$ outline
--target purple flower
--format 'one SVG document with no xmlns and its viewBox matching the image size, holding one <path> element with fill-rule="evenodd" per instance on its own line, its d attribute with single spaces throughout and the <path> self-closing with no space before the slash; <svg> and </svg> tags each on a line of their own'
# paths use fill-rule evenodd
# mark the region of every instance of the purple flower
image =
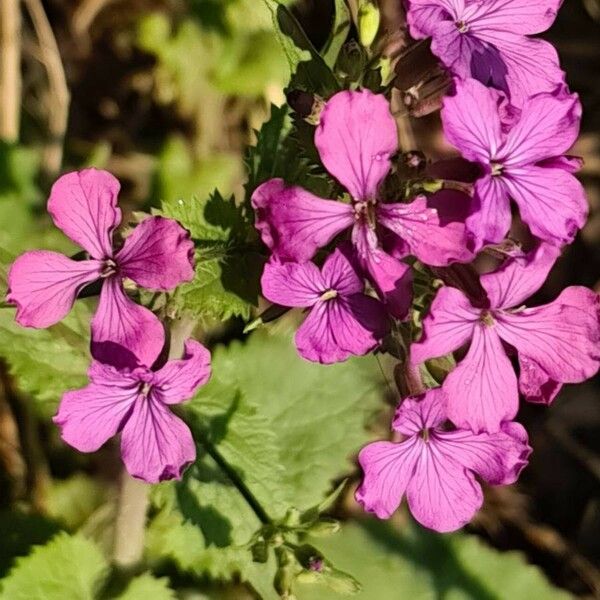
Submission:
<svg viewBox="0 0 600 600">
<path fill-rule="evenodd" d="M 149 310 L 135 303 L 125 294 L 122 283 L 124 278 L 129 278 L 139 285 L 154 290 L 169 290 L 193 278 L 193 244 L 187 231 L 175 221 L 159 217 L 151 217 L 140 223 L 118 251 L 113 248 L 112 235 L 121 220 L 121 210 L 116 206 L 120 184 L 109 172 L 92 169 L 65 174 L 54 184 L 48 203 L 48 210 L 56 226 L 88 253 L 89 260 L 76 261 L 58 253 L 46 251 L 30 251 L 19 257 L 11 266 L 8 276 L 9 291 L 6 299 L 17 306 L 16 322 L 26 327 L 45 328 L 58 322 L 68 314 L 78 294 L 84 286 L 99 279 L 103 281 L 98 307 L 92 322 L 92 351 L 96 359 L 107 362 L 151 364 L 163 347 L 164 331 L 159 319 Z"/>
<path fill-rule="evenodd" d="M 339 249 L 329 256 L 321 270 L 312 262 L 298 263 L 282 263 L 274 259 L 266 264 L 261 283 L 264 296 L 273 302 L 290 307 L 305 307 L 309 309 L 307 318 L 297 331 L 295 338 L 296 347 L 301 356 L 308 360 L 328 364 L 345 360 L 352 355 L 364 355 L 375 348 L 389 327 L 385 310 L 379 301 L 364 294 L 364 284 L 344 254 Z"/>
<path fill-rule="evenodd" d="M 518 389 L 516 376 L 502 342 L 516 348 L 521 366 L 520 389 L 526 398 L 539 402 L 550 402 L 558 390 L 558 384 L 582 382 L 596 373 L 600 365 L 600 302 L 598 294 L 584 287 L 568 287 L 554 302 L 529 309 L 521 306 L 524 300 L 540 288 L 557 257 L 558 249 L 543 243 L 535 252 L 524 257 L 509 259 L 498 271 L 481 276 L 481 282 L 489 300 L 489 308 L 476 308 L 462 292 L 452 287 L 444 287 L 439 290 L 423 323 L 423 337 L 411 347 L 411 359 L 416 363 L 447 354 L 470 342 L 467 354 L 447 377 L 443 386 L 448 395 L 448 416 L 457 426 L 478 431 L 497 432 L 503 420 L 511 420 L 518 411 Z"/>
<path fill-rule="evenodd" d="M 577 169 L 577 163 L 562 155 L 570 148 L 577 138 L 581 113 L 580 103 L 575 95 L 559 95 L 541 94 L 528 99 L 523 106 L 520 117 L 507 127 L 503 127 L 498 111 L 498 94 L 473 80 L 456 84 L 456 96 L 445 98 L 442 116 L 446 138 L 468 159 L 479 163 L 485 172 L 475 185 L 475 194 L 480 209 L 467 219 L 467 225 L 476 236 L 490 242 L 497 242 L 503 239 L 511 224 L 510 198 L 519 206 L 521 217 L 535 236 L 555 245 L 570 243 L 587 218 L 588 206 L 582 185 L 571 173 Z"/>
<path fill-rule="evenodd" d="M 524 466 L 531 451 L 525 429 L 517 423 L 504 423 L 498 432 L 475 434 L 465 429 L 448 430 L 444 425 L 447 419 L 447 399 L 443 389 L 430 389 L 423 395 L 406 399 L 396 412 L 391 428 L 405 437 L 401 443 L 382 441 L 369 444 L 360 451 L 359 460 L 365 478 L 356 493 L 356 500 L 369 512 L 375 513 L 379 518 L 389 518 L 398 508 L 405 493 L 412 515 L 423 525 L 440 532 L 455 531 L 470 521 L 483 502 L 483 493 L 475 475 L 493 485 L 503 485 L 515 482 Z"/>
<path fill-rule="evenodd" d="M 89 370 L 90 384 L 85 388 L 65 393 L 54 421 L 60 427 L 63 440 L 81 452 L 95 452 L 111 437 L 121 431 L 121 455 L 130 475 L 151 483 L 180 477 L 185 466 L 195 460 L 196 452 L 191 433 L 185 423 L 171 412 L 168 405 L 177 404 L 192 397 L 198 387 L 206 383 L 210 376 L 210 354 L 200 343 L 189 339 L 185 345 L 185 355 L 182 359 L 169 361 L 156 372 L 144 366 L 133 369 L 121 369 L 94 361 Z"/>
<path fill-rule="evenodd" d="M 514 106 L 520 106 L 529 96 L 542 92 L 551 92 L 564 83 L 564 72 L 560 69 L 558 56 L 553 46 L 545 41 L 527 36 L 545 31 L 552 25 L 562 0 L 409 0 L 408 22 L 411 34 L 415 39 L 432 38 L 431 51 L 439 57 L 455 76 L 463 80 L 474 78 L 507 94 Z"/>
<path fill-rule="evenodd" d="M 331 242 L 336 235 L 350 228 L 355 249 L 361 265 L 370 275 L 375 286 L 385 298 L 392 313 L 400 318 L 405 317 L 411 302 L 410 269 L 384 250 L 383 237 L 395 247 L 395 257 L 413 254 L 427 264 L 441 266 L 453 261 L 469 261 L 473 255 L 464 225 L 453 217 L 439 214 L 441 201 L 448 197 L 444 191 L 437 195 L 438 206 L 434 207 L 423 195 L 408 204 L 384 204 L 378 200 L 378 187 L 391 169 L 390 157 L 398 150 L 398 139 L 396 125 L 384 96 L 365 91 L 343 91 L 334 96 L 325 104 L 315 136 L 315 143 L 325 168 L 349 191 L 351 203 L 324 200 L 298 187 L 289 187 L 280 179 L 271 179 L 256 189 L 252 199 L 257 218 L 256 223 L 264 242 L 280 260 L 301 262 L 312 259 L 318 249 Z M 461 201 L 467 205 L 470 199 L 463 195 Z"/>
</svg>

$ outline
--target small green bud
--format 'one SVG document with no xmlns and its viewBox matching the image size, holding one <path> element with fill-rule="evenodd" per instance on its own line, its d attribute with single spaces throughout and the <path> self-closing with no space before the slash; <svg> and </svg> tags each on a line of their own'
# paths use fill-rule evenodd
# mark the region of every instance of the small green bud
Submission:
<svg viewBox="0 0 600 600">
<path fill-rule="evenodd" d="M 251 546 L 251 551 L 252 557 L 254 562 L 261 563 L 266 563 L 268 560 L 268 551 L 269 547 L 265 539 L 261 535 L 256 542 Z"/>
<path fill-rule="evenodd" d="M 326 517 L 322 517 L 307 529 L 307 532 L 311 535 L 317 537 L 326 537 L 332 535 L 336 533 L 340 530 L 341 526 L 337 520 Z"/>
<path fill-rule="evenodd" d="M 288 527 L 296 527 L 300 524 L 300 520 L 301 512 L 296 508 L 292 507 L 287 511 L 285 516 L 283 520 L 283 524 Z"/>
<path fill-rule="evenodd" d="M 355 594 L 361 591 L 362 587 L 360 583 L 352 576 L 342 571 L 332 568 L 326 570 L 328 571 L 322 573 L 322 582 L 326 584 L 329 588 L 338 593 L 348 595 Z"/>
<path fill-rule="evenodd" d="M 293 596 L 292 591 L 292 587 L 297 574 L 299 571 L 299 566 L 292 552 L 287 548 L 281 547 L 276 550 L 277 560 L 279 567 L 275 575 L 273 583 L 275 590 L 283 599 L 292 600 Z"/>
<path fill-rule="evenodd" d="M 374 41 L 378 32 L 380 25 L 380 10 L 369 0 L 362 0 L 359 7 L 358 16 L 358 28 L 360 41 L 363 47 L 370 47 Z"/>
</svg>

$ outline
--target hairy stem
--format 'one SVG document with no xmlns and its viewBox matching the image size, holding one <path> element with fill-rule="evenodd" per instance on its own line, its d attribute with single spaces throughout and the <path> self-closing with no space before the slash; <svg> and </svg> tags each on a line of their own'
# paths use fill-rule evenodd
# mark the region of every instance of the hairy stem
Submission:
<svg viewBox="0 0 600 600">
<path fill-rule="evenodd" d="M 19 134 L 21 95 L 21 23 L 20 0 L 0 0 L 0 7 L 0 139 L 9 142 L 17 141 Z"/>
</svg>

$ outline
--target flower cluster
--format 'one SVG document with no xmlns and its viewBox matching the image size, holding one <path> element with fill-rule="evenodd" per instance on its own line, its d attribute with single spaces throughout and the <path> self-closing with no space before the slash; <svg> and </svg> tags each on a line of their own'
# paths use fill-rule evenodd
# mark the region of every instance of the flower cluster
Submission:
<svg viewBox="0 0 600 600">
<path fill-rule="evenodd" d="M 276 178 L 261 184 L 252 197 L 258 231 L 272 255 L 262 277 L 263 296 L 276 304 L 310 310 L 295 339 L 299 354 L 308 360 L 329 363 L 370 352 L 386 337 L 391 322 L 408 320 L 413 306 L 411 257 L 436 270 L 454 263 L 471 263 L 479 252 L 505 240 L 512 226 L 511 201 L 529 230 L 530 252 L 508 251 L 495 270 L 480 276 L 481 297 L 447 283 L 439 289 L 423 322 L 422 335 L 409 349 L 411 370 L 428 360 L 466 348 L 466 353 L 440 386 L 403 401 L 393 421 L 394 442 L 375 442 L 362 449 L 359 458 L 365 477 L 355 496 L 366 510 L 386 519 L 397 509 L 405 493 L 414 517 L 427 527 L 448 532 L 466 524 L 482 504 L 482 491 L 474 476 L 496 486 L 515 482 L 531 451 L 524 428 L 515 422 L 520 394 L 529 401 L 550 404 L 563 383 L 578 383 L 594 375 L 600 366 L 600 301 L 597 294 L 583 287 L 569 287 L 550 304 L 528 308 L 522 304 L 541 287 L 565 244 L 571 243 L 588 216 L 584 188 L 573 175 L 581 161 L 566 154 L 578 136 L 581 109 L 577 96 L 569 92 L 554 49 L 547 42 L 529 37 L 550 27 L 560 0 L 410 0 L 407 19 L 413 38 L 432 38 L 431 48 L 453 76 L 453 93 L 443 100 L 442 119 L 446 140 L 459 151 L 475 180 L 427 195 L 416 191 L 392 201 L 381 185 L 395 168 L 393 158 L 398 151 L 397 128 L 385 97 L 366 90 L 338 92 L 324 104 L 313 139 L 325 170 L 347 191 L 339 199 L 325 199 Z M 465 182 L 458 170 L 451 179 Z"/>
<path fill-rule="evenodd" d="M 165 333 L 162 323 L 154 313 L 133 301 L 125 292 L 122 281 L 127 278 L 144 288 L 156 291 L 167 291 L 194 277 L 194 246 L 187 231 L 174 220 L 152 216 L 142 221 L 118 248 L 113 237 L 122 217 L 117 204 L 120 183 L 108 172 L 88 169 L 63 175 L 53 186 L 48 203 L 48 211 L 57 227 L 84 249 L 85 259 L 76 260 L 54 252 L 30 251 L 17 258 L 9 270 L 7 300 L 17 306 L 16 322 L 26 327 L 43 328 L 51 326 L 65 317 L 83 288 L 95 282 L 102 283 L 98 307 L 91 323 L 91 349 L 94 360 L 89 372 L 90 383 L 86 388 L 65 393 L 55 419 L 66 442 L 84 452 L 95 451 L 109 438 L 121 430 L 122 456 L 127 469 L 133 476 L 152 482 L 180 476 L 183 468 L 195 459 L 195 446 L 188 427 L 167 408 L 192 397 L 196 389 L 207 381 L 210 375 L 210 354 L 197 342 L 188 339 L 182 360 L 158 361 L 165 344 Z"/>
</svg>

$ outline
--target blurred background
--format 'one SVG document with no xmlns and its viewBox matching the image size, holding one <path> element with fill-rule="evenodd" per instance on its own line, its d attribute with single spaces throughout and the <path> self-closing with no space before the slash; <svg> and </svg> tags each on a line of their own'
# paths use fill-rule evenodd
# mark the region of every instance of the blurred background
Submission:
<svg viewBox="0 0 600 600">
<path fill-rule="evenodd" d="M 112 171 L 122 182 L 121 204 L 131 211 L 148 209 L 164 198 L 207 197 L 216 187 L 224 196 L 243 193 L 245 147 L 255 141 L 255 132 L 269 116 L 271 104 L 282 105 L 289 70 L 268 14 L 259 0 L 0 0 L 0 254 L 11 257 L 31 247 L 64 248 L 65 243 L 43 215 L 49 186 L 59 172 L 91 165 Z M 535 451 L 517 486 L 486 490 L 487 504 L 468 529 L 499 551 L 520 550 L 528 562 L 539 566 L 555 585 L 576 596 L 600 598 L 600 380 L 565 387 L 551 409 L 524 405 L 519 418 L 527 425 Z M 60 502 L 72 502 L 67 491 L 54 483 L 68 480 L 74 473 L 85 472 L 85 486 L 94 486 L 116 474 L 116 465 L 76 459 L 52 441 L 47 410 L 31 405 L 19 391 L 19 378 L 9 374 L 5 361 L 0 362 L 0 501 L 4 511 L 0 523 L 0 573 L 6 573 L 16 556 L 26 554 L 32 544 L 47 540 L 50 526 L 45 518 L 16 532 L 13 508 L 20 505 L 48 518 L 60 511 Z M 562 259 L 536 300 L 540 302 L 552 299 L 567 285 L 580 284 L 600 289 L 600 0 L 566 0 L 552 29 L 543 36 L 557 46 L 571 88 L 580 95 L 584 108 L 581 136 L 573 153 L 585 158 L 581 178 L 586 187 L 591 209 L 589 222 Z M 324 46 L 334 15 L 334 0 L 298 0 L 291 7 L 316 48 Z M 415 124 L 417 148 L 427 148 L 431 158 L 446 156 L 437 113 Z M 334 514 L 343 519 L 361 518 L 350 499 L 339 503 Z M 472 582 L 465 586 L 466 597 L 489 598 Z M 400 0 L 380 0 L 381 9 L 395 11 Z M 246 592 L 237 589 L 215 597 L 243 598 Z M 16 351 L 12 343 L 8 348 L 0 341 L 0 355 Z M 97 507 L 82 506 L 80 519 Z"/>
</svg>

